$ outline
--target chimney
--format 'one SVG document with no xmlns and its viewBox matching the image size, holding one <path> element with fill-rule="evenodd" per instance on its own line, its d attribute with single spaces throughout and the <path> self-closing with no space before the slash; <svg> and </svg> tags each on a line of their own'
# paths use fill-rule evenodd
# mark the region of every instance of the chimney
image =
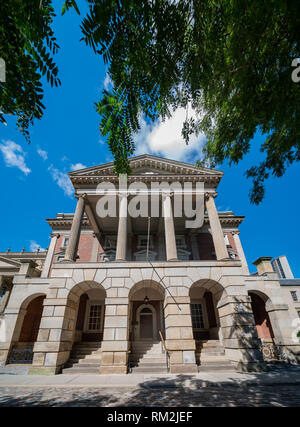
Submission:
<svg viewBox="0 0 300 427">
<path fill-rule="evenodd" d="M 259 275 L 263 275 L 267 273 L 274 273 L 273 267 L 272 266 L 271 261 L 273 257 L 261 257 L 252 263 L 256 266 L 256 267 Z"/>
</svg>

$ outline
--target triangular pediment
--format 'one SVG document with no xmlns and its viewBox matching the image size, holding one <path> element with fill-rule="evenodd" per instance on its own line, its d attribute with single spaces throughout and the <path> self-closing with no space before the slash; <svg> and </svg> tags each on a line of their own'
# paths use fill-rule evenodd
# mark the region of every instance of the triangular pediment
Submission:
<svg viewBox="0 0 300 427">
<path fill-rule="evenodd" d="M 138 175 L 193 175 L 218 176 L 222 177 L 223 172 L 214 169 L 204 168 L 200 168 L 192 164 L 164 158 L 152 155 L 146 154 L 130 158 L 129 160 L 133 176 Z M 69 173 L 70 178 L 74 177 L 101 176 L 106 176 L 115 175 L 113 162 L 74 171 Z"/>
<path fill-rule="evenodd" d="M 0 256 L 0 269 L 6 269 L 19 268 L 21 264 L 18 262 L 14 260 L 9 259 L 3 256 Z"/>
</svg>

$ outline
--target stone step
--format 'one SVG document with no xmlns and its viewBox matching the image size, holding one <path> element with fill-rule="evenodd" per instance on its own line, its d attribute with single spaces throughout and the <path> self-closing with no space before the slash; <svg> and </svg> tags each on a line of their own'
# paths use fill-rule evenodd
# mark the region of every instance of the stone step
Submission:
<svg viewBox="0 0 300 427">
<path fill-rule="evenodd" d="M 162 364 L 166 363 L 166 358 L 164 357 L 162 358 L 142 358 L 140 359 L 136 358 L 131 358 L 129 359 L 133 362 L 136 362 L 140 364 L 148 364 L 146 365 L 155 364 Z"/>
<path fill-rule="evenodd" d="M 100 367 L 98 366 L 96 367 L 83 367 L 77 368 L 73 367 L 65 368 L 62 370 L 62 374 L 85 374 L 90 375 L 99 374 L 99 371 Z"/>
<path fill-rule="evenodd" d="M 79 369 L 87 367 L 87 368 L 91 368 L 98 367 L 100 366 L 100 362 L 88 363 L 90 362 L 76 363 L 68 362 L 65 367 L 66 368 L 71 368 L 71 367 L 75 369 Z"/>
<path fill-rule="evenodd" d="M 203 356 L 224 356 L 225 354 L 225 352 L 220 351 L 216 351 L 204 352 L 202 351 L 198 353 L 200 357 Z"/>
<path fill-rule="evenodd" d="M 230 372 L 236 372 L 234 366 L 230 365 L 216 365 L 212 366 L 208 365 L 202 365 L 198 366 L 198 372 L 205 372 L 209 373 L 209 372 L 213 373 L 218 372 L 218 373 L 225 372 L 223 373 Z"/>
<path fill-rule="evenodd" d="M 131 346 L 132 349 L 137 350 L 145 350 L 145 351 L 153 349 L 153 350 L 157 350 L 162 348 L 162 346 L 160 345 L 157 345 L 153 346 Z"/>
<path fill-rule="evenodd" d="M 79 357 L 79 358 L 81 357 L 97 355 L 101 355 L 102 353 L 98 351 L 88 352 L 79 351 L 75 351 L 73 350 L 70 355 L 72 356 L 70 357 Z"/>
<path fill-rule="evenodd" d="M 213 355 L 209 356 L 205 355 L 200 357 L 200 362 L 229 362 L 230 364 L 230 361 L 224 356 Z"/>
<path fill-rule="evenodd" d="M 132 350 L 131 355 L 134 355 L 138 357 L 144 357 L 146 356 L 152 358 L 150 357 L 155 357 L 164 355 L 165 353 L 161 351 L 153 352 L 139 352 L 133 351 Z"/>
<path fill-rule="evenodd" d="M 143 367 L 138 366 L 136 367 L 131 368 L 131 373 L 138 374 L 151 373 L 155 374 L 166 373 L 168 372 L 166 367 L 147 367 L 141 366 Z"/>
<path fill-rule="evenodd" d="M 91 347 L 87 346 L 78 346 L 77 345 L 73 346 L 74 351 L 75 350 L 82 351 L 96 351 L 102 348 L 100 347 L 102 346 L 92 346 L 94 347 L 90 346 Z"/>
</svg>

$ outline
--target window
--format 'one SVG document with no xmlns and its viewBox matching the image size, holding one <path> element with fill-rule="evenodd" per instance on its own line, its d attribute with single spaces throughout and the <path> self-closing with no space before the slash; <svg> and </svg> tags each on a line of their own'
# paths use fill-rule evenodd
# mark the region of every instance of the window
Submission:
<svg viewBox="0 0 300 427">
<path fill-rule="evenodd" d="M 203 329 L 204 327 L 203 315 L 202 308 L 202 304 L 198 303 L 194 304 L 191 304 L 191 309 L 192 325 L 193 329 Z"/>
<path fill-rule="evenodd" d="M 176 240 L 176 244 L 177 248 L 184 248 L 186 247 L 185 240 L 184 236 L 182 235 L 177 235 L 175 239 Z"/>
<path fill-rule="evenodd" d="M 139 237 L 138 235 L 138 245 L 137 247 L 138 249 L 147 248 L 148 237 L 144 235 L 140 235 Z M 152 236 L 149 236 L 149 248 L 153 248 L 153 241 Z"/>
<path fill-rule="evenodd" d="M 297 312 L 299 319 L 300 317 L 300 310 L 298 310 Z"/>
<path fill-rule="evenodd" d="M 61 248 L 64 249 L 66 249 L 67 245 L 68 247 L 69 240 L 69 236 L 64 236 L 66 237 L 63 237 Z"/>
<path fill-rule="evenodd" d="M 177 255 L 179 260 L 189 260 L 190 258 L 190 252 L 187 251 L 183 249 L 178 249 L 177 251 Z"/>
<path fill-rule="evenodd" d="M 89 317 L 88 322 L 88 330 L 91 331 L 96 331 L 100 330 L 101 322 L 101 305 L 99 304 L 92 304 L 90 307 Z"/>
<path fill-rule="evenodd" d="M 113 235 L 107 236 L 105 236 L 105 248 L 110 248 L 115 249 L 117 244 L 117 236 Z"/>
<path fill-rule="evenodd" d="M 134 253 L 134 254 L 136 261 L 147 261 L 149 258 L 150 261 L 154 261 L 156 257 L 156 252 L 149 250 L 148 253 L 148 259 L 147 258 L 147 250 L 143 249 L 141 250 Z"/>
<path fill-rule="evenodd" d="M 5 294 L 7 289 L 5 288 L 7 287 L 3 286 L 2 287 L 0 291 L 0 299 L 4 297 Z"/>
<path fill-rule="evenodd" d="M 298 301 L 298 299 L 297 292 L 295 291 L 290 291 L 293 301 Z"/>
<path fill-rule="evenodd" d="M 106 251 L 100 254 L 100 258 L 101 262 L 110 262 L 115 261 L 116 253 L 116 251 L 112 249 L 108 250 L 106 250 Z"/>
<path fill-rule="evenodd" d="M 226 233 L 224 236 L 225 243 L 227 247 L 231 247 L 231 245 L 229 241 L 228 236 Z"/>
</svg>

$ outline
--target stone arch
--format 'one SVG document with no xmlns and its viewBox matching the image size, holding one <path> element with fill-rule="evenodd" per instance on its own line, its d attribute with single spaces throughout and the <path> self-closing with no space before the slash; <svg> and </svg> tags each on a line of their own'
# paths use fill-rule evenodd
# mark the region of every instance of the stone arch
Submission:
<svg viewBox="0 0 300 427">
<path fill-rule="evenodd" d="M 95 281 L 81 281 L 83 282 L 74 283 L 73 287 L 69 289 L 69 292 L 67 298 L 69 300 L 76 300 L 76 296 L 78 299 L 82 294 L 91 289 L 98 289 L 104 292 L 106 299 L 106 291 L 105 287 L 101 284 Z"/>
<path fill-rule="evenodd" d="M 147 279 L 148 280 L 143 280 L 138 282 L 132 286 L 129 292 L 129 299 L 131 299 L 134 294 L 138 291 L 142 289 L 152 289 L 159 293 L 162 297 L 163 299 L 164 297 L 166 292 L 164 287 L 159 283 L 153 280 Z"/>
<path fill-rule="evenodd" d="M 221 299 L 227 296 L 227 293 L 224 287 L 218 282 L 212 279 L 200 279 L 192 284 L 190 288 L 189 294 L 191 295 L 192 294 L 194 289 L 200 289 L 203 294 L 206 291 L 210 291 L 214 296 L 214 297 L 217 302 Z"/>
</svg>

